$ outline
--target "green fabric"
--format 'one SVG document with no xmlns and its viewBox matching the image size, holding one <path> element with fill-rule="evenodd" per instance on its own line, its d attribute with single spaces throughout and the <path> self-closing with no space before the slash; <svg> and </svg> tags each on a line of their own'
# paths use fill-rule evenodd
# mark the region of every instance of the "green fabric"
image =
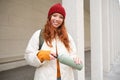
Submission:
<svg viewBox="0 0 120 80">
<path fill-rule="evenodd" d="M 43 34 L 43 29 L 41 29 L 39 37 L 39 49 L 37 50 L 40 50 L 44 41 L 43 39 L 42 32 Z"/>
<path fill-rule="evenodd" d="M 60 78 L 57 78 L 57 80 L 61 80 L 61 76 Z"/>
</svg>

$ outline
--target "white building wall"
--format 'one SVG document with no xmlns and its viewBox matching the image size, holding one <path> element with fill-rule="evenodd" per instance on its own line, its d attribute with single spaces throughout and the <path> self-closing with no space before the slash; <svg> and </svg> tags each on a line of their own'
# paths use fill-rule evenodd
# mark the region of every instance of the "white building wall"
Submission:
<svg viewBox="0 0 120 80">
<path fill-rule="evenodd" d="M 90 0 L 90 20 L 91 34 L 91 80 L 103 80 L 103 59 L 102 50 L 103 52 L 102 47 L 103 49 L 102 44 L 102 33 L 103 35 L 102 30 L 102 1 L 100 0 Z"/>
<path fill-rule="evenodd" d="M 61 2 L 61 0 L 0 0 L 0 71 L 9 69 L 21 66 L 26 65 L 25 61 L 24 60 L 24 55 L 25 51 L 28 41 L 34 32 L 38 29 L 44 26 L 45 22 L 47 18 L 47 14 L 49 7 L 53 4 L 57 2 Z"/>
<path fill-rule="evenodd" d="M 90 6 L 91 4 L 90 12 L 91 20 L 90 18 L 91 26 L 91 80 L 97 80 L 95 79 L 103 80 L 103 70 L 106 72 L 109 72 L 113 64 L 114 65 L 119 59 L 120 61 L 120 31 L 119 33 L 120 27 L 120 8 L 118 0 L 101 0 L 103 1 L 90 0 Z M 103 69 L 102 68 L 103 66 Z"/>
<path fill-rule="evenodd" d="M 110 65 L 115 63 L 117 59 L 119 59 L 120 50 L 119 46 L 120 48 L 120 35 L 119 37 L 120 33 L 119 31 L 120 29 L 120 21 L 119 23 L 120 17 L 120 7 L 118 1 L 119 0 L 103 0 L 102 3 L 102 26 L 103 30 L 102 28 L 103 34 L 103 60 L 104 70 L 105 72 L 109 72 L 111 67 L 113 67 Z"/>
<path fill-rule="evenodd" d="M 102 3 L 102 34 L 103 32 L 102 36 L 103 37 L 102 40 L 103 53 L 102 51 L 103 57 L 103 69 L 105 72 L 109 72 L 110 70 L 110 36 L 111 38 L 110 33 L 110 23 L 109 14 L 110 16 L 109 11 L 109 0 L 103 0 Z"/>
<path fill-rule="evenodd" d="M 109 7 L 110 7 L 109 11 L 110 13 L 110 17 L 109 15 L 110 19 L 110 37 L 111 35 L 110 40 L 110 44 L 111 42 L 110 46 L 110 50 L 111 54 L 110 52 L 111 57 L 110 55 L 111 59 L 110 58 L 111 64 L 114 64 L 116 61 L 117 60 L 120 58 L 120 31 L 119 33 L 120 27 L 120 21 L 119 23 L 120 19 L 120 6 L 118 0 L 110 0 Z"/>
</svg>

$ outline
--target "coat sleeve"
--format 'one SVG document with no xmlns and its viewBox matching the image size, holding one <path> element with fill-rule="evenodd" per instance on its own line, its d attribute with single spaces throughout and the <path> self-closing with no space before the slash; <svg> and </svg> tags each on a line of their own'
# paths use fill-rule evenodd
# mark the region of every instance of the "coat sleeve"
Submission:
<svg viewBox="0 0 120 80">
<path fill-rule="evenodd" d="M 35 67 L 38 67 L 44 63 L 41 63 L 37 56 L 38 51 L 39 53 L 38 47 L 39 49 L 39 35 L 41 30 L 39 30 L 35 32 L 32 36 L 28 43 L 25 53 L 25 56 L 24 57 L 28 64 Z"/>
</svg>

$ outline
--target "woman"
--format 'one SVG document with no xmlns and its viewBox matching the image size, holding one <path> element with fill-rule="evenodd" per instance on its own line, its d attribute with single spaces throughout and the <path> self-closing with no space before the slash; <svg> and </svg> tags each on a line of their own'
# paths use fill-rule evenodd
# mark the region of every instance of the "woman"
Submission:
<svg viewBox="0 0 120 80">
<path fill-rule="evenodd" d="M 35 66 L 36 68 L 34 79 L 35 80 L 74 80 L 73 70 L 74 69 L 69 66 L 63 64 L 58 61 L 58 59 L 56 59 L 57 55 L 61 53 L 73 55 L 72 56 L 76 53 L 76 48 L 72 38 L 67 32 L 64 23 L 66 14 L 65 10 L 60 3 L 56 3 L 58 4 L 54 4 L 49 10 L 48 14 L 48 18 L 47 23 L 46 22 L 42 35 L 43 33 L 44 42 L 40 50 L 38 50 L 39 48 L 39 35 L 41 30 L 36 31 L 33 35 L 28 44 L 26 51 L 25 58 L 29 65 Z M 80 59 L 77 57 L 75 56 L 73 57 L 76 64 L 80 64 Z"/>
</svg>

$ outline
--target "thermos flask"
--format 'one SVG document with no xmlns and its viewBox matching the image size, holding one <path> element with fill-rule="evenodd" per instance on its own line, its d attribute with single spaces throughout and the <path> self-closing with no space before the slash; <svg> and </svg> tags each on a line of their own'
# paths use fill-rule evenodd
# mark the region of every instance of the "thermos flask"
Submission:
<svg viewBox="0 0 120 80">
<path fill-rule="evenodd" d="M 69 54 L 64 54 L 60 53 L 59 55 L 58 53 L 58 60 L 62 63 L 69 66 L 78 70 L 81 70 L 83 68 L 83 64 L 82 63 L 80 64 L 76 64 L 73 59 Z"/>
</svg>

